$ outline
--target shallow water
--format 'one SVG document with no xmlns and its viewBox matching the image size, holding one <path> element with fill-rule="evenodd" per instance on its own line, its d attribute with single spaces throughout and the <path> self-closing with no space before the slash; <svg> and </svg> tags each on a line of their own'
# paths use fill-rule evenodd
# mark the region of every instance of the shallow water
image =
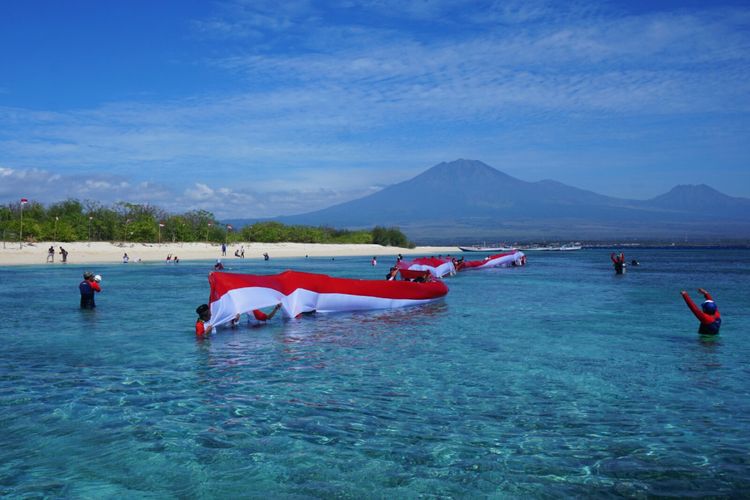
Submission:
<svg viewBox="0 0 750 500">
<path fill-rule="evenodd" d="M 0 268 L 0 299 L 6 313 L 0 332 L 0 495 L 39 497 L 342 497 L 346 498 L 527 496 L 552 498 L 577 495 L 740 495 L 750 491 L 750 349 L 746 334 L 750 333 L 750 252 L 743 250 L 637 250 L 641 266 L 622 276 L 613 275 L 606 250 L 587 250 L 565 253 L 530 253 L 528 267 L 466 272 L 446 280 L 451 290 L 445 301 L 405 310 L 316 316 L 286 321 L 276 318 L 266 327 L 223 330 L 204 343 L 194 339 L 195 306 L 207 300 L 209 262 L 92 266 L 104 279 L 96 311 L 79 311 L 77 285 L 84 267 L 70 265 Z M 387 258 L 374 269 L 367 258 L 229 260 L 232 272 L 275 273 L 288 268 L 351 277 L 382 278 L 387 271 Z M 725 320 L 718 338 L 702 338 L 678 291 L 687 289 L 696 301 L 701 285 L 713 292 Z"/>
</svg>

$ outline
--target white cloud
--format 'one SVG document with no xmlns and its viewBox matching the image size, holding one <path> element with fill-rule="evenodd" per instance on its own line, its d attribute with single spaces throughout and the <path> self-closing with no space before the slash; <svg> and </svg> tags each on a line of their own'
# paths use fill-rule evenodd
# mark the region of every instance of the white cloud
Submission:
<svg viewBox="0 0 750 500">
<path fill-rule="evenodd" d="M 379 186 L 370 186 L 360 189 L 343 189 L 317 188 L 299 189 L 280 186 L 262 191 L 245 188 L 236 188 L 212 185 L 208 183 L 197 182 L 182 190 L 166 185 L 147 182 L 132 182 L 113 176 L 62 175 L 39 169 L 13 169 L 0 166 L 0 203 L 9 202 L 24 197 L 48 204 L 70 198 L 93 200 L 106 204 L 113 204 L 118 202 L 145 203 L 158 206 L 170 212 L 179 213 L 197 209 L 205 209 L 220 217 L 269 217 L 302 213 L 357 198 L 379 190 Z"/>
<path fill-rule="evenodd" d="M 509 167 L 546 169 L 548 178 L 594 166 L 591 154 L 565 156 L 578 144 L 593 143 L 625 162 L 639 160 L 632 147 L 659 136 L 681 136 L 688 157 L 703 137 L 697 125 L 729 115 L 740 115 L 727 134 L 702 150 L 739 148 L 737 138 L 747 131 L 746 115 L 750 110 L 750 39 L 747 9 L 710 9 L 627 14 L 599 4 L 534 1 L 495 2 L 447 1 L 398 2 L 392 0 L 325 4 L 306 2 L 237 1 L 224 3 L 216 16 L 195 23 L 202 35 L 234 39 L 230 50 L 220 43 L 208 69 L 236 78 L 232 91 L 152 103 L 134 101 L 109 103 L 97 107 L 56 111 L 0 107 L 0 163 L 1 195 L 9 190 L 8 178 L 42 191 L 40 184 L 50 184 L 71 196 L 123 196 L 133 200 L 146 199 L 180 207 L 195 203 L 217 211 L 273 215 L 307 211 L 370 192 L 368 186 L 395 183 L 441 161 L 467 156 L 491 162 L 493 158 L 546 158 L 545 163 Z M 220 210 L 210 206 L 223 199 Z"/>
</svg>

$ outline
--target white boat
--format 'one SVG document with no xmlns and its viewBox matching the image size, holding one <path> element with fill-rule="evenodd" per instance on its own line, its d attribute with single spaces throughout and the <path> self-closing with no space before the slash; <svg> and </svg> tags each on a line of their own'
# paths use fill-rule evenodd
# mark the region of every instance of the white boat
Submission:
<svg viewBox="0 0 750 500">
<path fill-rule="evenodd" d="M 580 250 L 582 249 L 582 245 L 576 243 L 576 244 L 571 243 L 571 244 L 562 245 L 559 249 L 561 251 L 567 251 Z"/>
<path fill-rule="evenodd" d="M 540 246 L 522 247 L 521 250 L 532 251 L 566 251 L 581 250 L 582 246 L 577 243 L 570 243 L 565 245 L 557 246 L 548 245 Z"/>
<path fill-rule="evenodd" d="M 498 246 L 485 246 L 476 245 L 467 247 L 460 246 L 458 247 L 461 251 L 468 252 L 503 252 L 510 251 L 515 249 L 514 247 Z"/>
</svg>

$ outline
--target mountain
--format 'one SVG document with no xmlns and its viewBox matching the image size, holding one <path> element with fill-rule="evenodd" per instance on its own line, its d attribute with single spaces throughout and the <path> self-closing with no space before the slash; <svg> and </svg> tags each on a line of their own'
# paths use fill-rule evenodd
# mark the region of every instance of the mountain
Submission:
<svg viewBox="0 0 750 500">
<path fill-rule="evenodd" d="M 705 185 L 676 187 L 667 193 L 649 200 L 629 200 L 606 196 L 550 180 L 527 182 L 505 174 L 479 161 L 462 159 L 438 164 L 413 178 L 391 186 L 365 197 L 309 213 L 276 218 L 283 223 L 359 228 L 380 225 L 401 227 L 408 236 L 420 242 L 459 242 L 467 239 L 520 240 L 645 238 L 738 239 L 750 239 L 750 200 L 727 196 Z"/>
<path fill-rule="evenodd" d="M 666 210 L 685 211 L 693 212 L 698 211 L 708 214 L 721 213 L 722 216 L 734 218 L 739 217 L 747 217 L 750 204 L 750 199 L 730 197 L 704 184 L 698 185 L 678 185 L 668 192 L 652 199 L 647 202 L 649 206 L 661 208 Z"/>
</svg>

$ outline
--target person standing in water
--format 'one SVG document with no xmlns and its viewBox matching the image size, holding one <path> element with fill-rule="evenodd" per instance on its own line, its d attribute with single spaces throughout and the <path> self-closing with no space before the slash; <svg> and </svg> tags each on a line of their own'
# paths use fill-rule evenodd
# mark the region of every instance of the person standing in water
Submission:
<svg viewBox="0 0 750 500">
<path fill-rule="evenodd" d="M 195 333 L 197 337 L 202 337 L 207 336 L 213 331 L 213 326 L 209 324 L 205 324 L 211 319 L 211 314 L 210 307 L 206 304 L 202 304 L 196 308 L 196 313 L 198 314 L 198 318 L 195 325 Z"/>
<path fill-rule="evenodd" d="M 705 289 L 701 288 L 697 291 L 702 294 L 705 299 L 700 308 L 695 304 L 686 291 L 681 291 L 681 294 L 687 305 L 700 322 L 699 333 L 703 335 L 718 335 L 722 321 L 720 313 L 711 295 Z"/>
<path fill-rule="evenodd" d="M 93 273 L 89 271 L 83 273 L 83 280 L 79 285 L 80 297 L 80 307 L 83 309 L 93 309 L 96 307 L 95 300 L 95 293 L 98 293 L 102 291 L 101 287 L 95 278 Z"/>
<path fill-rule="evenodd" d="M 624 253 L 621 253 L 618 255 L 613 252 L 610 256 L 611 260 L 612 260 L 616 275 L 623 274 L 625 269 L 625 260 Z"/>
</svg>

